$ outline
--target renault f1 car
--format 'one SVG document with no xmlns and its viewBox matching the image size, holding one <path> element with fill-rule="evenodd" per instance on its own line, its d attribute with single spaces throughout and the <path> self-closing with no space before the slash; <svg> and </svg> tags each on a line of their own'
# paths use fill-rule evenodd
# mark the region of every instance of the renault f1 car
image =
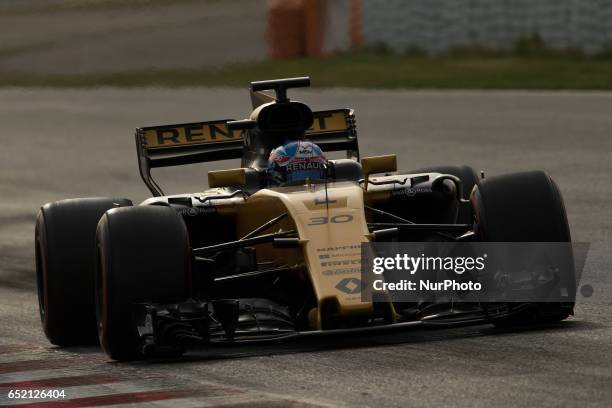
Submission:
<svg viewBox="0 0 612 408">
<path fill-rule="evenodd" d="M 567 302 L 501 304 L 497 305 L 406 303 L 392 301 L 382 293 L 373 294 L 368 302 L 361 297 L 361 243 L 381 241 L 516 242 L 570 242 L 570 232 L 560 190 L 545 172 L 534 171 L 484 178 L 467 166 L 442 166 L 397 172 L 395 155 L 360 158 L 354 111 L 348 108 L 313 112 L 307 105 L 288 99 L 288 88 L 309 86 L 310 80 L 306 77 L 255 82 L 250 85 L 254 110 L 248 119 L 215 121 L 137 128 L 135 137 L 140 174 L 153 196 L 137 206 L 125 198 L 83 198 L 44 204 L 36 219 L 35 242 L 39 307 L 44 332 L 51 343 L 63 346 L 98 342 L 112 359 L 123 360 L 168 353 L 174 355 L 192 347 L 274 341 L 334 333 L 488 323 L 507 325 L 561 321 L 573 313 L 575 288 L 571 288 Z M 267 174 L 269 154 L 281 134 L 302 134 L 325 152 L 346 152 L 346 158 L 326 161 L 326 178 L 271 186 Z M 152 169 L 228 159 L 241 159 L 241 168 L 209 171 L 207 191 L 167 196 L 151 174 Z"/>
</svg>

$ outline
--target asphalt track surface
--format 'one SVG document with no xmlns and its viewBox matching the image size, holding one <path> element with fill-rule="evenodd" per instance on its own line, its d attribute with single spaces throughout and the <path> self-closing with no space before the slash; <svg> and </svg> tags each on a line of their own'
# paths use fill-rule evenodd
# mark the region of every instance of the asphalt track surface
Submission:
<svg viewBox="0 0 612 408">
<path fill-rule="evenodd" d="M 503 406 L 610 406 L 612 402 L 612 302 L 579 303 L 574 317 L 558 325 L 511 332 L 480 326 L 449 330 L 409 332 L 398 335 L 353 337 L 252 348 L 230 348 L 192 353 L 179 361 L 113 363 L 95 347 L 60 349 L 48 345 L 40 328 L 34 284 L 33 234 L 35 214 L 42 203 L 69 197 L 98 196 L 126 196 L 137 202 L 148 196 L 138 174 L 132 132 L 135 126 L 245 116 L 249 109 L 247 92 L 236 90 L 9 90 L 0 90 L 0 405 L 26 402 L 7 399 L 8 389 L 64 388 L 69 399 L 52 406 L 113 405 L 135 403 L 159 406 L 363 406 L 453 406 L 476 407 Z M 435 164 L 470 164 L 489 175 L 536 168 L 548 170 L 564 194 L 574 240 L 592 243 L 588 262 L 603 273 L 610 273 L 612 240 L 612 94 L 599 93 L 471 92 L 378 92 L 351 90 L 294 92 L 317 109 L 351 106 L 356 109 L 362 154 L 397 153 L 405 170 Z M 171 192 L 199 191 L 205 187 L 206 170 L 236 163 L 186 167 L 166 172 L 160 181 Z"/>
<path fill-rule="evenodd" d="M 199 0 L 147 1 L 127 2 L 98 0 L 79 1 L 48 0 L 0 1 L 0 71 L 16 73 L 60 74 L 82 74 L 120 72 L 133 70 L 189 68 L 218 66 L 230 63 L 262 60 L 266 55 L 265 37 L 266 5 L 265 0 Z"/>
</svg>

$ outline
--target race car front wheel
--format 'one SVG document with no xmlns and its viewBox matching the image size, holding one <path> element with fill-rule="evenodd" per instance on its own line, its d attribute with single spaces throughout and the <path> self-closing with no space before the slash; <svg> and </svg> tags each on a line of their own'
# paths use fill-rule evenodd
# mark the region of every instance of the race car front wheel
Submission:
<svg viewBox="0 0 612 408">
<path fill-rule="evenodd" d="M 41 320 L 45 334 L 52 344 L 63 346 L 91 344 L 97 342 L 93 282 L 95 237 L 96 225 L 105 211 L 112 208 L 133 205 L 128 199 L 98 198 L 81 198 L 64 200 L 44 205 L 38 213 L 35 229 L 35 250 L 39 308 Z"/>
<path fill-rule="evenodd" d="M 475 217 L 475 230 L 479 240 L 490 242 L 571 242 L 570 230 L 562 197 L 556 184 L 547 174 L 541 171 L 526 172 L 490 177 L 483 180 L 472 192 L 471 201 Z M 567 288 L 571 302 L 546 302 L 526 304 L 509 304 L 507 308 L 519 310 L 510 317 L 493 321 L 497 326 L 510 326 L 522 324 L 556 322 L 567 318 L 573 311 L 576 289 L 574 276 L 571 276 L 572 287 Z M 567 253 L 562 254 L 573 263 L 571 248 L 567 247 Z"/>
<path fill-rule="evenodd" d="M 96 235 L 97 255 L 95 278 L 98 333 L 102 347 L 111 358 L 117 360 L 127 360 L 139 358 L 137 328 L 132 317 L 133 304 L 142 302 L 163 304 L 180 302 L 189 298 L 191 275 L 191 255 L 187 228 L 181 216 L 173 208 L 160 206 L 138 206 L 139 207 L 113 209 L 105 213 L 99 222 Z"/>
</svg>

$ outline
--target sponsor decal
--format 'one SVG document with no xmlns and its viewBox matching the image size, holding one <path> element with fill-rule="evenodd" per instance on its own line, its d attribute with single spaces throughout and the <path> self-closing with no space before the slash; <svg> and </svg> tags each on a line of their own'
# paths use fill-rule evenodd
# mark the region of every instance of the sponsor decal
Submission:
<svg viewBox="0 0 612 408">
<path fill-rule="evenodd" d="M 361 268 L 341 268 L 337 269 L 326 269 L 322 271 L 322 275 L 327 276 L 337 275 L 348 274 L 357 274 L 361 272 Z"/>
<path fill-rule="evenodd" d="M 424 194 L 422 193 L 428 194 L 432 193 L 432 189 L 429 187 L 418 187 L 414 188 L 410 187 L 405 188 L 397 189 L 391 191 L 391 197 L 412 197 L 418 194 Z"/>
<path fill-rule="evenodd" d="M 228 130 L 226 120 L 202 122 L 193 123 L 142 128 L 143 134 L 143 141 L 145 149 L 153 149 L 223 142 L 227 142 L 241 139 L 242 131 L 238 130 Z M 306 131 L 306 135 L 315 135 L 318 133 L 344 131 L 349 128 L 344 110 L 314 112 L 314 122 L 312 127 Z M 308 147 L 304 147 L 304 154 L 307 154 Z"/>
<path fill-rule="evenodd" d="M 336 284 L 335 288 L 342 292 L 349 294 L 353 294 L 360 293 L 362 289 L 362 283 L 360 279 L 354 278 L 344 278 Z"/>
<path fill-rule="evenodd" d="M 198 207 L 186 207 L 174 208 L 180 215 L 193 217 L 201 215 L 216 213 L 216 208 L 212 206 L 202 206 Z"/>
<path fill-rule="evenodd" d="M 201 144 L 223 142 L 237 140 L 241 140 L 241 131 L 228 129 L 225 121 L 219 121 L 215 122 L 209 122 L 151 128 L 144 128 L 143 133 L 144 141 L 146 149 L 151 149 L 172 147 Z"/>
<path fill-rule="evenodd" d="M 300 143 L 298 146 L 298 149 L 297 154 L 300 155 L 313 155 L 314 152 L 313 145 Z"/>
<path fill-rule="evenodd" d="M 349 259 L 345 260 L 339 260 L 327 261 L 321 262 L 321 266 L 324 267 L 342 266 L 355 265 L 361 265 L 361 259 Z"/>
<path fill-rule="evenodd" d="M 348 258 L 356 257 L 360 257 L 361 255 L 360 253 L 352 252 L 343 252 L 341 253 L 337 253 L 325 254 L 319 255 L 319 259 L 339 258 L 350 257 Z"/>
<path fill-rule="evenodd" d="M 356 249 L 361 250 L 361 243 L 359 244 L 355 244 L 339 246 L 335 246 L 327 247 L 317 248 L 317 252 L 328 252 L 343 251 L 347 250 Z"/>
<path fill-rule="evenodd" d="M 345 130 L 349 128 L 344 110 L 339 110 L 335 111 L 313 112 L 314 118 L 313 126 L 306 131 L 306 135 L 324 132 L 332 132 Z"/>
<path fill-rule="evenodd" d="M 325 170 L 325 166 L 323 162 L 311 161 L 308 162 L 304 161 L 298 162 L 291 162 L 286 165 L 288 171 L 311 170 Z"/>
</svg>

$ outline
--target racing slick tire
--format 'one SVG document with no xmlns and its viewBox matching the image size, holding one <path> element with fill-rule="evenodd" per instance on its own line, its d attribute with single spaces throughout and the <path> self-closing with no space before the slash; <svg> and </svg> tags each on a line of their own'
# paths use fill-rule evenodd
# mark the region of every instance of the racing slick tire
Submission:
<svg viewBox="0 0 612 408">
<path fill-rule="evenodd" d="M 97 342 L 93 274 L 95 254 L 95 236 L 96 226 L 101 216 L 108 210 L 116 207 L 131 206 L 131 200 L 116 198 L 83 198 L 71 199 L 45 204 L 38 213 L 35 226 L 35 252 L 37 284 L 40 316 L 45 335 L 53 345 L 62 346 L 93 344 Z"/>
<path fill-rule="evenodd" d="M 468 200 L 474 187 L 479 184 L 480 179 L 475 171 L 472 167 L 465 165 L 457 166 L 449 165 L 447 166 L 433 166 L 410 171 L 411 174 L 422 173 L 434 173 L 449 174 L 457 177 L 462 181 L 463 197 L 461 198 Z M 460 203 L 456 222 L 460 224 L 473 224 L 473 219 L 472 210 L 469 205 L 461 204 Z"/>
<path fill-rule="evenodd" d="M 114 360 L 129 360 L 139 358 L 137 329 L 133 321 L 132 305 L 139 302 L 158 303 L 174 303 L 188 300 L 191 283 L 191 254 L 187 228 L 181 216 L 173 208 L 162 206 L 136 206 L 138 207 L 113 209 L 105 213 L 100 220 L 96 233 L 97 257 L 95 276 L 96 310 L 100 343 L 105 352 Z"/>
<path fill-rule="evenodd" d="M 472 191 L 471 200 L 475 216 L 475 231 L 479 240 L 489 242 L 571 242 L 569 225 L 562 197 L 556 183 L 543 171 L 531 171 L 486 178 Z M 507 304 L 510 310 L 518 307 L 517 311 L 507 317 L 493 321 L 496 326 L 505 327 L 529 324 L 554 323 L 565 319 L 573 313 L 574 301 L 570 302 L 546 302 L 523 304 Z M 573 287 L 567 289 L 571 298 L 575 297 L 576 290 L 574 277 L 572 274 Z M 572 251 L 568 248 L 568 257 L 573 261 Z"/>
</svg>

